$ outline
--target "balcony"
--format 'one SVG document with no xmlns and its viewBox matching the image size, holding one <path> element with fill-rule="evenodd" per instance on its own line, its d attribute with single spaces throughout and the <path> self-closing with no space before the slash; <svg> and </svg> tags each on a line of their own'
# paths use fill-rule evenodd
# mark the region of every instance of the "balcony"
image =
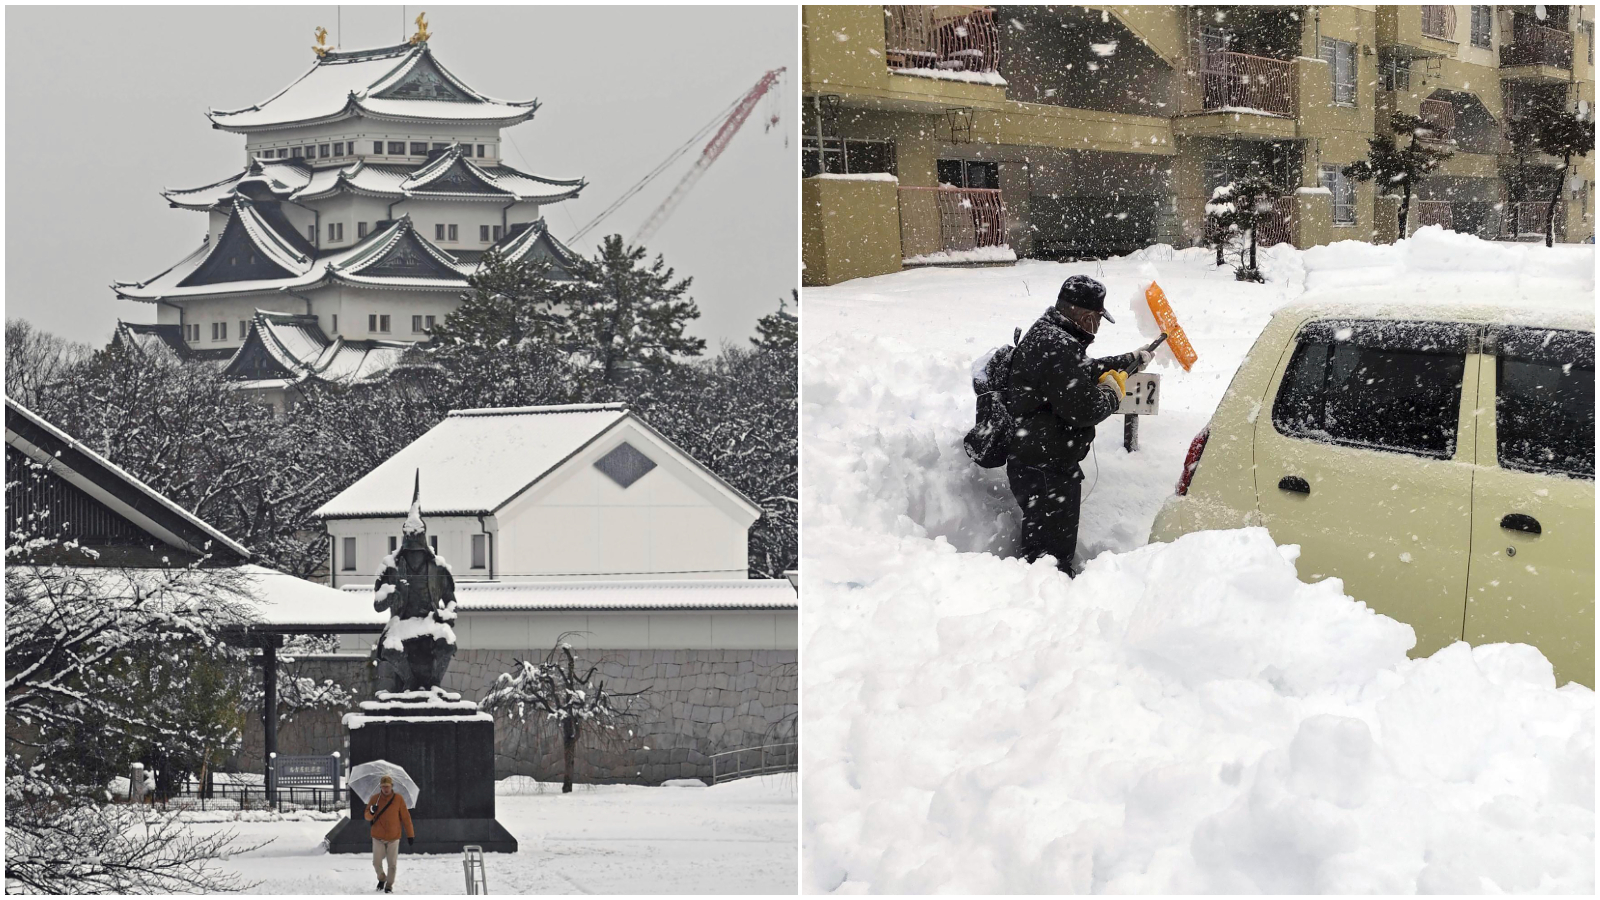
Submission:
<svg viewBox="0 0 1600 900">
<path fill-rule="evenodd" d="M 1507 238 L 1514 240 L 1531 240 L 1544 238 L 1545 218 L 1548 211 L 1548 201 L 1514 201 L 1506 204 L 1505 221 Z M 1555 208 L 1554 237 L 1556 241 L 1562 241 L 1565 233 L 1565 211 L 1566 203 L 1558 201 Z"/>
<path fill-rule="evenodd" d="M 1427 99 L 1420 102 L 1419 117 L 1427 123 L 1433 132 L 1431 138 L 1423 139 L 1425 143 L 1446 144 L 1452 141 L 1452 135 L 1455 125 L 1455 109 L 1453 104 L 1447 101 Z"/>
<path fill-rule="evenodd" d="M 1202 109 L 1206 111 L 1238 111 L 1293 117 L 1296 109 L 1294 63 L 1287 61 L 1232 52 L 1210 53 L 1200 73 Z"/>
<path fill-rule="evenodd" d="M 946 263 L 989 263 L 1014 261 L 1015 256 L 1007 244 L 1005 211 L 998 189 L 900 186 L 899 203 L 902 257 L 906 265 Z"/>
<path fill-rule="evenodd" d="M 888 67 L 893 70 L 948 74 L 959 80 L 975 80 L 971 76 L 987 74 L 997 78 L 1000 40 L 992 9 L 981 7 L 919 6 L 884 6 L 885 26 L 885 58 Z M 955 14 L 942 14 L 948 10 L 956 10 Z"/>
<path fill-rule="evenodd" d="M 1573 36 L 1570 32 L 1538 24 L 1532 17 L 1519 14 L 1513 17 L 1511 41 L 1500 48 L 1500 64 L 1502 68 L 1541 67 L 1563 70 L 1570 70 L 1572 66 L 1573 50 Z"/>
</svg>

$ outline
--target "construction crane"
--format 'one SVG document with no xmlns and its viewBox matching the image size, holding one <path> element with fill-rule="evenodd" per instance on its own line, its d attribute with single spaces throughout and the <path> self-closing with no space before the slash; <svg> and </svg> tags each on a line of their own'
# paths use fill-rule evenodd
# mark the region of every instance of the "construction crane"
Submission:
<svg viewBox="0 0 1600 900">
<path fill-rule="evenodd" d="M 658 208 L 651 213 L 634 237 L 632 243 L 638 245 L 650 239 L 672 214 L 683 199 L 721 154 L 761 100 L 787 69 L 782 67 L 769 71 L 739 100 L 688 172 Z M 777 121 L 774 114 L 769 126 Z"/>
</svg>

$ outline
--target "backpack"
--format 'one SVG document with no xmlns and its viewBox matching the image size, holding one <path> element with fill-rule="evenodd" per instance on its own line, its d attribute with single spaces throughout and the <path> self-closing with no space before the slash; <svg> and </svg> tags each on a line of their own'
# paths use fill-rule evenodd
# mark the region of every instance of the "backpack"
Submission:
<svg viewBox="0 0 1600 900">
<path fill-rule="evenodd" d="M 973 366 L 973 388 L 977 395 L 975 424 L 963 440 L 964 451 L 980 467 L 995 468 L 1005 464 L 1009 450 L 1009 441 L 1015 426 L 1006 404 L 1010 385 L 1012 362 L 1016 344 L 1020 342 L 1021 332 L 1020 327 L 1015 331 L 1013 345 L 1002 345 L 977 360 Z"/>
</svg>

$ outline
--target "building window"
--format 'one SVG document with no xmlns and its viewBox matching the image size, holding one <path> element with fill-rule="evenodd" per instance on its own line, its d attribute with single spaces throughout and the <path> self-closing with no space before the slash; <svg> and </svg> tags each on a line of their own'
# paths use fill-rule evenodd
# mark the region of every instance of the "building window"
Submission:
<svg viewBox="0 0 1600 900">
<path fill-rule="evenodd" d="M 424 316 L 424 321 L 425 329 L 431 332 L 435 326 L 436 321 L 436 317 L 432 315 Z"/>
<path fill-rule="evenodd" d="M 387 537 L 388 545 L 388 552 L 392 554 L 396 552 L 398 548 L 398 540 L 397 536 L 391 535 Z"/>
<path fill-rule="evenodd" d="M 1328 63 L 1332 84 L 1333 101 L 1337 104 L 1355 106 L 1356 102 L 1356 81 L 1358 68 L 1355 43 L 1329 38 L 1322 38 L 1320 58 Z"/>
<path fill-rule="evenodd" d="M 476 145 L 476 156 L 480 158 L 485 157 L 485 145 Z"/>
<path fill-rule="evenodd" d="M 298 147 L 291 148 L 291 154 L 292 158 L 302 158 L 302 148 Z"/>
<path fill-rule="evenodd" d="M 410 155 L 417 156 L 425 156 L 428 152 L 428 147 L 427 143 L 421 142 L 410 142 Z"/>
<path fill-rule="evenodd" d="M 288 152 L 287 148 L 279 148 L 276 153 L 276 157 L 282 159 L 287 157 Z"/>
<path fill-rule="evenodd" d="M 488 242 L 490 239 L 490 227 L 487 225 L 480 225 L 480 236 L 479 240 L 482 242 Z"/>
<path fill-rule="evenodd" d="M 1343 174 L 1339 165 L 1322 165 L 1319 170 L 1319 182 L 1321 186 L 1328 189 L 1332 194 L 1333 224 L 1338 225 L 1356 225 L 1355 192 L 1354 182 Z"/>
<path fill-rule="evenodd" d="M 317 146 L 317 154 L 319 158 L 328 158 L 330 155 L 330 145 L 326 144 L 322 144 Z"/>
<path fill-rule="evenodd" d="M 380 141 L 373 141 L 373 154 L 378 155 L 383 155 L 384 151 L 384 143 Z"/>
<path fill-rule="evenodd" d="M 1387 91 L 1404 90 L 1409 90 L 1411 82 L 1410 77 L 1411 72 L 1410 67 L 1411 61 L 1409 57 L 1390 56 L 1384 58 L 1380 63 L 1380 73 L 1382 89 Z"/>
<path fill-rule="evenodd" d="M 218 323 L 211 323 L 211 339 L 214 341 L 219 340 Z"/>
<path fill-rule="evenodd" d="M 447 240 L 453 242 L 458 240 L 458 224 L 449 224 L 447 230 Z"/>
<path fill-rule="evenodd" d="M 998 163 L 990 161 L 978 161 L 942 159 L 936 162 L 937 181 L 941 185 L 980 189 L 998 189 Z"/>
<path fill-rule="evenodd" d="M 445 232 L 446 226 L 443 224 L 436 224 L 435 235 L 435 241 L 443 241 L 445 238 Z"/>
<path fill-rule="evenodd" d="M 340 571 L 356 571 L 356 537 L 343 537 L 342 542 L 342 555 Z"/>
<path fill-rule="evenodd" d="M 1492 29 L 1493 7 L 1486 5 L 1473 5 L 1471 9 L 1471 44 L 1476 47 L 1487 48 L 1492 45 Z"/>
<path fill-rule="evenodd" d="M 369 314 L 369 332 L 382 333 L 388 333 L 390 330 L 390 315 Z"/>
<path fill-rule="evenodd" d="M 307 233 L 309 241 L 313 244 L 317 244 L 317 226 L 314 224 L 308 225 L 308 229 Z"/>
<path fill-rule="evenodd" d="M 423 316 L 419 315 L 412 315 L 412 329 L 413 333 L 423 333 Z"/>
<path fill-rule="evenodd" d="M 358 222 L 357 227 L 358 239 L 364 239 L 368 234 L 368 223 L 364 222 Z"/>
<path fill-rule="evenodd" d="M 429 535 L 429 543 L 432 550 L 436 556 L 438 553 L 438 535 Z"/>
<path fill-rule="evenodd" d="M 337 313 L 331 316 L 331 326 L 333 334 L 337 334 L 339 330 Z"/>
<path fill-rule="evenodd" d="M 401 156 L 405 155 L 405 142 L 390 141 L 387 145 L 388 155 Z"/>
<path fill-rule="evenodd" d="M 432 144 L 432 149 L 435 151 L 441 151 L 449 148 L 449 144 L 436 142 Z"/>
<path fill-rule="evenodd" d="M 495 225 L 492 229 L 492 240 L 498 242 L 503 237 L 503 226 Z"/>
<path fill-rule="evenodd" d="M 240 339 L 243 340 L 248 334 L 248 320 L 241 320 L 239 323 L 240 326 L 239 331 Z"/>
<path fill-rule="evenodd" d="M 471 536 L 471 569 L 485 569 L 487 565 L 487 534 L 476 534 Z"/>
<path fill-rule="evenodd" d="M 341 142 L 335 142 L 333 145 L 333 157 L 342 157 L 344 154 L 345 143 Z"/>
</svg>

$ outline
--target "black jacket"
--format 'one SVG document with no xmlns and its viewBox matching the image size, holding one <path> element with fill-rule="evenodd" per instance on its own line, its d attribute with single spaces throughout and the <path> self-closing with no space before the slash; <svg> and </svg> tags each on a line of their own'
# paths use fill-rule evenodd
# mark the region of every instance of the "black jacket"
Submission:
<svg viewBox="0 0 1600 900">
<path fill-rule="evenodd" d="M 1114 384 L 1098 385 L 1099 376 L 1111 369 L 1128 371 L 1138 363 L 1135 353 L 1091 360 L 1084 352 L 1094 336 L 1070 323 L 1062 313 L 1052 307 L 1031 327 L 1014 351 L 1007 405 L 1016 425 L 1010 444 L 1008 462 L 1059 472 L 1078 479 L 1083 476 L 1077 464 L 1088 454 L 1096 425 L 1114 413 L 1122 401 Z"/>
</svg>

